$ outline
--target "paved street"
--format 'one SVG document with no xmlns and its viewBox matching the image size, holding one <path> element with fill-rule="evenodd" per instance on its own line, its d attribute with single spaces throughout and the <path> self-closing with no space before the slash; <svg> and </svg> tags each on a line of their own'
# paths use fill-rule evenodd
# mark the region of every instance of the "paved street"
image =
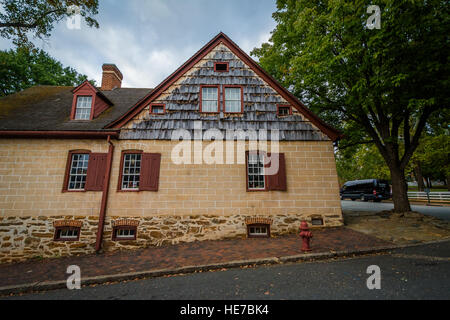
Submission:
<svg viewBox="0 0 450 320">
<path fill-rule="evenodd" d="M 366 299 L 450 299 L 450 242 L 396 250 L 392 254 L 368 256 L 344 260 L 280 265 L 247 269 L 235 269 L 219 272 L 202 273 L 164 278 L 150 279 L 118 284 L 84 288 L 77 291 L 60 290 L 8 299 L 164 299 L 246 299 Z M 381 269 L 381 290 L 368 290 L 366 286 L 368 275 L 366 274 L 367 266 L 378 265 Z"/>
<path fill-rule="evenodd" d="M 394 207 L 392 203 L 388 203 L 384 202 L 380 203 L 368 202 L 346 200 L 342 202 L 342 207 L 344 211 L 361 211 L 378 212 L 388 210 L 392 210 Z M 426 215 L 430 215 L 444 220 L 450 220 L 450 207 L 446 206 L 440 207 L 436 207 L 420 205 L 412 205 L 412 210 Z"/>
</svg>

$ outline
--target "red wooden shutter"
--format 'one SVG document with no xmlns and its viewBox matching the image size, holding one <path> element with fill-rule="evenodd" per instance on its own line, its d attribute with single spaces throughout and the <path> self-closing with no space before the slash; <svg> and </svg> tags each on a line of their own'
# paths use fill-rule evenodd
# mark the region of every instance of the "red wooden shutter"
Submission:
<svg viewBox="0 0 450 320">
<path fill-rule="evenodd" d="M 269 175 L 267 176 L 268 186 L 268 190 L 285 191 L 287 191 L 287 182 L 286 171 L 285 158 L 285 154 L 278 154 L 279 160 L 279 169 L 277 174 L 273 175 Z M 277 154 L 268 154 L 269 158 L 271 156 L 277 156 Z M 270 168 L 271 163 L 267 164 Z"/>
<path fill-rule="evenodd" d="M 108 153 L 91 153 L 89 159 L 87 174 L 86 183 L 86 191 L 102 191 L 103 189 L 104 182 L 106 171 L 107 157 Z"/>
<path fill-rule="evenodd" d="M 139 189 L 143 191 L 158 191 L 159 185 L 160 164 L 161 160 L 161 154 L 156 154 L 142 153 L 141 167 L 140 180 L 140 185 Z"/>
</svg>

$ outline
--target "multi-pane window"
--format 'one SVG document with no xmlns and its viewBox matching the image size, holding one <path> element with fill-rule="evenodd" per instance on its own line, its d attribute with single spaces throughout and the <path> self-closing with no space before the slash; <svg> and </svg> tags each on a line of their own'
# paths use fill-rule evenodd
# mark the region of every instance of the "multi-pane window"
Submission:
<svg viewBox="0 0 450 320">
<path fill-rule="evenodd" d="M 225 112 L 228 113 L 238 113 L 242 112 L 241 88 L 225 88 Z"/>
<path fill-rule="evenodd" d="M 216 87 L 203 87 L 202 90 L 202 102 L 201 111 L 204 112 L 218 112 L 218 88 Z"/>
<path fill-rule="evenodd" d="M 248 153 L 248 190 L 265 190 L 265 184 L 264 161 L 264 154 L 256 153 Z"/>
<path fill-rule="evenodd" d="M 290 106 L 279 106 L 278 111 L 278 115 L 281 116 L 287 116 L 291 114 L 291 110 Z"/>
<path fill-rule="evenodd" d="M 151 108 L 151 113 L 154 114 L 164 114 L 165 110 L 164 109 L 164 105 L 153 105 Z"/>
<path fill-rule="evenodd" d="M 72 157 L 70 172 L 68 186 L 68 190 L 83 190 L 85 189 L 87 173 L 89 160 L 89 154 L 73 154 Z"/>
<path fill-rule="evenodd" d="M 55 240 L 66 241 L 75 241 L 79 239 L 80 232 L 80 228 L 74 227 L 60 227 L 62 228 L 57 228 L 55 231 Z"/>
<path fill-rule="evenodd" d="M 131 240 L 136 238 L 136 227 L 123 227 L 121 228 L 116 228 L 114 229 L 113 240 Z"/>
<path fill-rule="evenodd" d="M 262 225 L 259 225 L 255 226 L 249 226 L 249 230 L 248 232 L 249 236 L 259 236 L 261 237 L 268 236 L 268 226 Z"/>
<path fill-rule="evenodd" d="M 92 100 L 92 96 L 80 96 L 78 97 L 77 98 L 77 102 L 75 116 L 75 120 L 90 120 L 91 116 Z"/>
<path fill-rule="evenodd" d="M 140 174 L 141 170 L 141 166 L 142 154 L 124 154 L 121 190 L 139 190 Z"/>
</svg>

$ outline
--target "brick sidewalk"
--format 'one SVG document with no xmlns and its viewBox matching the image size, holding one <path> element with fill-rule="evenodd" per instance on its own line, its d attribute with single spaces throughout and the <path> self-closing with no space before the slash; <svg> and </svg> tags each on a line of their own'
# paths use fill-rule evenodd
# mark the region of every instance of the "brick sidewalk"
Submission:
<svg viewBox="0 0 450 320">
<path fill-rule="evenodd" d="M 300 254 L 301 240 L 294 235 L 279 238 L 263 239 L 243 239 L 197 242 L 161 247 L 155 247 L 133 251 L 112 252 L 98 255 L 90 255 L 33 261 L 14 264 L 0 265 L 0 287 L 32 283 L 63 280 L 67 279 L 66 269 L 70 265 L 77 265 L 81 267 L 82 277 L 88 277 L 127 273 L 172 268 L 220 263 L 242 260 L 276 257 L 292 256 Z M 393 244 L 346 228 L 332 228 L 334 229 L 313 230 L 314 238 L 312 242 L 313 253 L 320 253 L 334 251 L 356 250 L 386 246 Z"/>
</svg>

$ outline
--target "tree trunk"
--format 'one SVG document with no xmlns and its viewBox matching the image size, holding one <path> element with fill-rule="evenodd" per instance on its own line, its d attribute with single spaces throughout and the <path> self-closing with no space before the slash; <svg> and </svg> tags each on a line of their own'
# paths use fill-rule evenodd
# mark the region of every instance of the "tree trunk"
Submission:
<svg viewBox="0 0 450 320">
<path fill-rule="evenodd" d="M 400 167 L 395 165 L 391 165 L 390 170 L 392 182 L 392 188 L 394 207 L 394 211 L 400 213 L 407 212 L 411 211 L 411 209 L 408 197 L 408 186 L 405 177 L 404 171 Z"/>
<path fill-rule="evenodd" d="M 424 191 L 425 188 L 424 179 L 423 177 L 421 167 L 419 162 L 414 168 L 414 175 L 416 179 L 418 186 L 418 191 Z"/>
</svg>

